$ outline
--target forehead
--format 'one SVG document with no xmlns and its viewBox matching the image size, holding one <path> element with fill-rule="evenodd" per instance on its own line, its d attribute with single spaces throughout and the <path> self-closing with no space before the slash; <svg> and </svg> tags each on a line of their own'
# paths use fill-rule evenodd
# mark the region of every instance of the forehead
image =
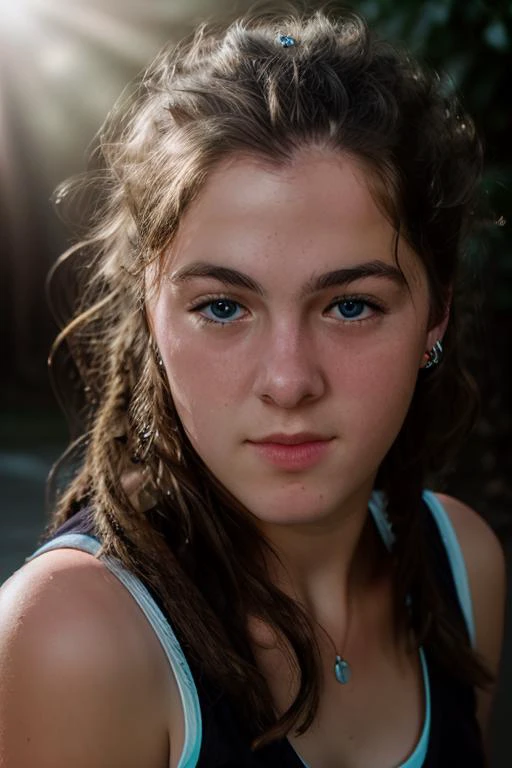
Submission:
<svg viewBox="0 0 512 768">
<path fill-rule="evenodd" d="M 286 165 L 273 166 L 256 157 L 234 156 L 220 164 L 210 175 L 204 187 L 184 215 L 169 254 L 168 264 L 171 272 L 189 262 L 209 260 L 229 267 L 242 268 L 264 280 L 281 279 L 284 272 L 290 281 L 320 271 L 376 260 L 396 263 L 398 235 L 376 198 L 374 180 L 368 171 L 348 155 L 320 149 L 300 152 Z M 400 265 L 408 281 L 420 271 L 419 260 L 404 242 L 399 242 Z"/>
</svg>

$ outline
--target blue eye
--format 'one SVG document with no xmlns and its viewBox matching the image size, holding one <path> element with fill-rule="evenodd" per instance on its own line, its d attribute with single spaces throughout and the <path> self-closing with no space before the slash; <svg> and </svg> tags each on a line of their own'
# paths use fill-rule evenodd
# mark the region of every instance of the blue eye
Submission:
<svg viewBox="0 0 512 768">
<path fill-rule="evenodd" d="M 240 305 L 233 300 L 220 298 L 209 302 L 201 308 L 205 314 L 205 318 L 211 321 L 216 322 L 225 323 L 238 318 L 238 313 L 240 310 Z"/>
<path fill-rule="evenodd" d="M 343 318 L 348 320 L 353 319 L 359 319 L 367 307 L 367 302 L 355 299 L 346 299 L 336 303 L 335 305 L 338 309 Z"/>
</svg>

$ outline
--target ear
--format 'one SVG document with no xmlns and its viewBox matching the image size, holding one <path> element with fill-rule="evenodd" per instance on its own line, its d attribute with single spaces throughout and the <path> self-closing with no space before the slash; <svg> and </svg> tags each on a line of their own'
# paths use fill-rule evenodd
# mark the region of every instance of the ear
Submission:
<svg viewBox="0 0 512 768">
<path fill-rule="evenodd" d="M 448 324 L 450 315 L 451 303 L 451 291 L 450 296 L 445 306 L 445 310 L 442 319 L 434 326 L 429 329 L 426 336 L 425 353 L 425 357 L 424 362 L 426 362 L 428 352 L 433 348 L 435 343 L 443 340 Z"/>
<path fill-rule="evenodd" d="M 442 320 L 436 325 L 429 329 L 426 340 L 426 349 L 429 350 L 432 348 L 436 341 L 442 341 L 446 331 L 449 320 L 450 312 L 450 305 L 448 305 L 445 310 Z"/>
</svg>

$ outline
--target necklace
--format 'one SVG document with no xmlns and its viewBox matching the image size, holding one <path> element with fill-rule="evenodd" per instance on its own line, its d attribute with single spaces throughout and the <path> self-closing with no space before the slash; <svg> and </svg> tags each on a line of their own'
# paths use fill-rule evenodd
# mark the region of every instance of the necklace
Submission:
<svg viewBox="0 0 512 768">
<path fill-rule="evenodd" d="M 350 664 L 343 654 L 343 651 L 346 645 L 348 634 L 351 610 L 350 612 L 350 602 L 349 600 L 347 610 L 347 619 L 341 652 L 338 651 L 334 642 L 331 636 L 323 626 L 319 624 L 319 625 L 328 638 L 334 650 L 335 656 L 333 669 L 335 677 L 338 683 L 344 685 L 348 683 L 352 676 L 352 670 Z"/>
<path fill-rule="evenodd" d="M 334 669 L 336 680 L 341 684 L 347 684 L 350 680 L 352 675 L 352 671 L 349 663 L 346 659 L 341 656 L 337 654 L 335 660 Z"/>
</svg>

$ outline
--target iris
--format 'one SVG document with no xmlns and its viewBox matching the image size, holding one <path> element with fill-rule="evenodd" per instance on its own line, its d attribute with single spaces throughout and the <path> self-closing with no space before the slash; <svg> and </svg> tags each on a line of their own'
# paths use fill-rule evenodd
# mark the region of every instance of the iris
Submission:
<svg viewBox="0 0 512 768">
<path fill-rule="evenodd" d="M 338 303 L 339 310 L 343 317 L 347 319 L 351 319 L 359 317 L 363 312 L 366 305 L 364 301 L 351 299 L 347 299 Z"/>
<path fill-rule="evenodd" d="M 224 299 L 219 299 L 210 303 L 208 306 L 211 313 L 217 320 L 227 320 L 232 319 L 233 315 L 235 315 L 239 306 L 235 301 Z"/>
</svg>

